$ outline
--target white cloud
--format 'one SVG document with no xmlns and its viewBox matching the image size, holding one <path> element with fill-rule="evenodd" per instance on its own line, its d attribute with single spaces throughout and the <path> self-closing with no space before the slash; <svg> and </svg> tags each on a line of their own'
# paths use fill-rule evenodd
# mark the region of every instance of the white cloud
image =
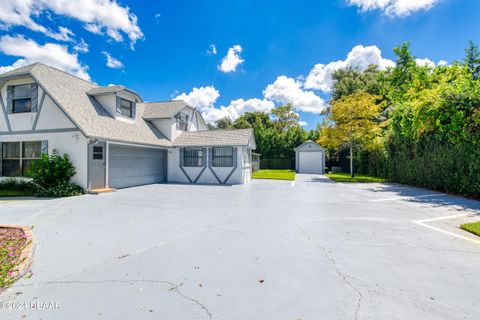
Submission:
<svg viewBox="0 0 480 320">
<path fill-rule="evenodd" d="M 111 56 L 109 52 L 103 51 L 102 53 L 106 58 L 106 66 L 110 68 L 117 69 L 121 69 L 124 67 L 123 63 L 119 60 Z"/>
<path fill-rule="evenodd" d="M 207 55 L 217 55 L 217 49 L 215 45 L 216 44 L 212 44 L 208 47 L 210 48 L 206 51 Z"/>
<path fill-rule="evenodd" d="M 417 59 L 415 60 L 417 65 L 421 66 L 434 67 L 436 66 L 435 62 L 434 62 L 427 58 L 423 58 L 425 59 Z"/>
<path fill-rule="evenodd" d="M 383 58 L 380 49 L 375 46 L 369 46 L 365 47 L 361 45 L 357 45 L 348 54 L 346 59 L 328 63 L 329 64 L 316 64 L 307 77 L 304 86 L 305 88 L 319 90 L 326 92 L 330 92 L 333 81 L 332 80 L 332 74 L 337 70 L 349 67 L 359 69 L 361 72 L 371 65 L 377 65 L 379 69 L 384 70 L 388 67 L 394 67 L 395 63 L 391 60 Z"/>
<path fill-rule="evenodd" d="M 220 64 L 218 67 L 219 70 L 225 73 L 235 72 L 237 68 L 240 64 L 244 63 L 244 61 L 240 56 L 241 53 L 243 49 L 240 45 L 234 45 L 233 47 L 229 48 L 227 55 L 223 58 Z"/>
<path fill-rule="evenodd" d="M 60 69 L 84 79 L 89 80 L 91 79 L 87 72 L 88 67 L 82 64 L 78 61 L 78 57 L 76 53 L 70 53 L 67 46 L 52 43 L 48 43 L 41 45 L 32 40 L 24 38 L 23 36 L 13 36 L 5 35 L 0 38 L 0 52 L 6 55 L 20 57 L 13 65 L 9 66 L 0 67 L 0 70 L 3 72 L 26 65 L 36 62 L 40 62 Z"/>
<path fill-rule="evenodd" d="M 132 47 L 138 39 L 143 38 L 143 34 L 137 23 L 137 17 L 130 10 L 127 6 L 123 7 L 113 0 L 84 0 L 80 1 L 62 0 L 0 0 L 0 26 L 5 29 L 11 26 L 23 26 L 31 30 L 43 33 L 58 40 L 64 38 L 69 39 L 72 34 L 70 30 L 61 26 L 58 33 L 53 32 L 45 27 L 36 22 L 33 18 L 37 17 L 43 12 L 50 12 L 75 19 L 85 23 L 85 28 L 89 31 L 99 34 L 105 34 L 117 41 L 123 41 L 122 33 L 126 35 L 130 40 Z"/>
<path fill-rule="evenodd" d="M 213 124 L 217 120 L 225 117 L 229 117 L 233 122 L 237 119 L 243 114 L 247 112 L 269 112 L 276 106 L 273 102 L 265 99 L 261 100 L 256 98 L 246 100 L 242 99 L 232 100 L 228 106 L 223 106 L 219 108 L 210 107 L 204 110 L 202 115 L 206 121 Z"/>
<path fill-rule="evenodd" d="M 324 100 L 311 91 L 306 91 L 302 89 L 302 84 L 300 81 L 284 76 L 279 76 L 274 83 L 268 85 L 263 92 L 266 99 L 277 101 L 284 104 L 291 103 L 296 110 L 299 111 L 318 114 L 324 111 L 325 107 L 325 103 Z"/>
<path fill-rule="evenodd" d="M 80 42 L 78 43 L 73 47 L 74 51 L 82 53 L 86 53 L 89 52 L 89 45 L 85 42 L 86 41 L 82 38 Z"/>
<path fill-rule="evenodd" d="M 299 121 L 299 125 L 302 126 L 306 126 L 309 124 L 307 122 L 303 121 Z"/>
<path fill-rule="evenodd" d="M 203 111 L 209 108 L 214 107 L 214 104 L 218 98 L 219 98 L 220 94 L 218 90 L 212 86 L 206 86 L 208 87 L 193 88 L 191 92 L 187 94 L 188 93 L 183 93 L 174 98 L 174 100 L 183 100 L 187 102 L 201 111 Z"/>
<path fill-rule="evenodd" d="M 74 33 L 69 29 L 65 27 L 60 26 L 59 29 L 58 33 L 52 33 L 48 35 L 54 39 L 61 41 L 73 41 L 72 36 L 74 36 Z"/>
<path fill-rule="evenodd" d="M 439 60 L 437 64 L 437 66 L 447 66 L 448 64 L 448 62 L 444 60 Z"/>
<path fill-rule="evenodd" d="M 364 12 L 374 10 L 381 10 L 385 14 L 391 16 L 406 16 L 414 12 L 424 10 L 429 10 L 440 1 L 438 0 L 347 0 L 347 4 L 353 6 L 358 6 L 360 10 Z"/>
</svg>

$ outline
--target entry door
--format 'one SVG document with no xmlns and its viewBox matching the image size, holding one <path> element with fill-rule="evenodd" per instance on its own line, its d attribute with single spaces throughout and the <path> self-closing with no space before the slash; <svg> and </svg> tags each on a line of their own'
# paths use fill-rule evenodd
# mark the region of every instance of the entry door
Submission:
<svg viewBox="0 0 480 320">
<path fill-rule="evenodd" d="M 106 150 L 104 142 L 100 142 L 90 146 L 89 154 L 89 173 L 90 189 L 100 189 L 105 188 L 106 162 Z"/>
</svg>

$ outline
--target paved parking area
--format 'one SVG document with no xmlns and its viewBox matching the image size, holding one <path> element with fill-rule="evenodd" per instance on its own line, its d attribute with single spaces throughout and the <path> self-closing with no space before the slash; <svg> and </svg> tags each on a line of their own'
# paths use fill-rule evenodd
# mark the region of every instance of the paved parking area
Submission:
<svg viewBox="0 0 480 320">
<path fill-rule="evenodd" d="M 289 319 L 390 319 L 480 319 L 480 241 L 454 227 L 455 220 L 480 217 L 480 203 L 425 190 L 390 184 L 361 184 L 349 185 L 334 183 L 322 176 L 298 175 L 296 183 L 258 180 L 243 186 L 156 185 L 127 189 L 114 193 L 53 200 L 0 202 L 0 223 L 33 225 L 38 242 L 32 277 L 21 281 L 0 296 L 3 306 L 1 319 L 104 319 L 270 319 L 274 320 Z M 38 311 L 30 308 L 30 302 L 60 304 L 59 309 Z"/>
</svg>

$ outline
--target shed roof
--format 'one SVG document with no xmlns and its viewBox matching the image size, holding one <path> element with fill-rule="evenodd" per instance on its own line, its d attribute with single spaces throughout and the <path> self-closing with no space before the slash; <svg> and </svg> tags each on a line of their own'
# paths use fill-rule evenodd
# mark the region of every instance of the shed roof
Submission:
<svg viewBox="0 0 480 320">
<path fill-rule="evenodd" d="M 312 151 L 316 150 L 321 151 L 326 150 L 323 147 L 311 140 L 308 140 L 300 145 L 293 150 L 298 151 L 305 151 L 307 150 Z"/>
</svg>

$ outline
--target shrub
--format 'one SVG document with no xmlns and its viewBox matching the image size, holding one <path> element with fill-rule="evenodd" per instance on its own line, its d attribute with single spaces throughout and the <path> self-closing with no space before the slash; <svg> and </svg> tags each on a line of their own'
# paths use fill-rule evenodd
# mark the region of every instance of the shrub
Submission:
<svg viewBox="0 0 480 320">
<path fill-rule="evenodd" d="M 62 182 L 60 184 L 46 188 L 42 187 L 37 187 L 37 196 L 42 197 L 65 197 L 81 195 L 85 193 L 85 190 L 80 186 L 76 184 L 68 182 Z"/>
<path fill-rule="evenodd" d="M 32 164 L 28 173 L 28 176 L 32 178 L 33 182 L 38 186 L 44 188 L 48 188 L 67 182 L 76 174 L 76 170 L 69 158 L 67 154 L 60 156 L 55 149 L 51 155 L 43 154 L 40 160 Z"/>
<path fill-rule="evenodd" d="M 0 190 L 8 190 L 23 191 L 27 191 L 34 190 L 35 186 L 30 179 L 20 178 L 3 178 L 5 179 L 0 179 Z"/>
<path fill-rule="evenodd" d="M 63 197 L 79 195 L 85 193 L 85 190 L 81 187 L 69 181 L 76 174 L 76 170 L 69 158 L 67 154 L 60 156 L 55 149 L 51 155 L 44 154 L 39 161 L 33 164 L 28 172 L 28 176 L 32 178 L 32 182 L 35 186 L 37 192 L 37 196 L 54 197 Z"/>
</svg>

